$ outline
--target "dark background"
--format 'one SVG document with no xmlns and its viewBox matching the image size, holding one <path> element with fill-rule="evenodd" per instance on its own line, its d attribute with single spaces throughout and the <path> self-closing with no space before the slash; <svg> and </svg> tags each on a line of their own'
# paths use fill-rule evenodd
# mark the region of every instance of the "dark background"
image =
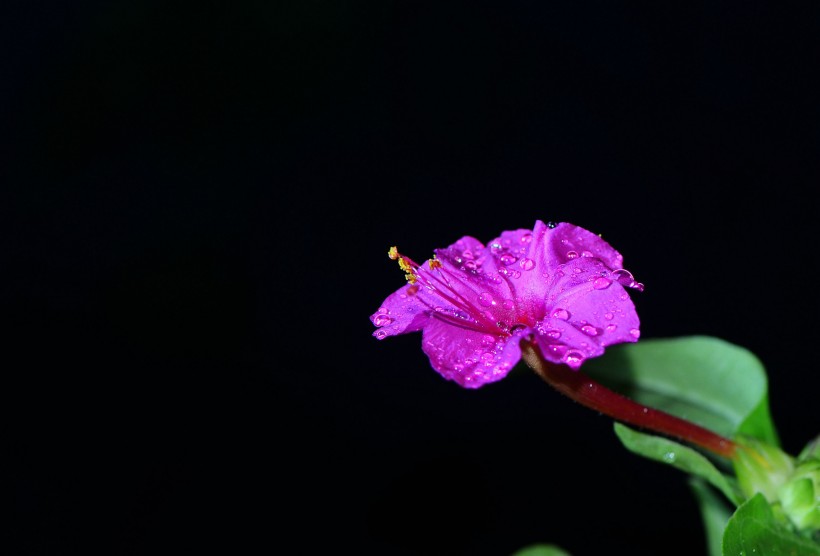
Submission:
<svg viewBox="0 0 820 556">
<path fill-rule="evenodd" d="M 635 555 L 704 554 L 700 517 L 682 473 L 631 455 L 619 445 L 608 419 L 573 404 L 527 373 L 469 392 L 437 376 L 422 352 L 418 333 L 376 342 L 368 317 L 404 279 L 385 254 L 391 244 L 419 261 L 466 234 L 488 242 L 503 230 L 531 227 L 536 219 L 572 222 L 604 235 L 647 289 L 635 298 L 645 338 L 711 334 L 753 350 L 769 371 L 772 411 L 786 450 L 795 455 L 818 431 L 816 347 L 818 291 L 816 192 L 820 130 L 816 9 L 780 2 L 625 3 L 459 2 L 9 2 L 0 21 L 2 168 L 2 313 L 5 324 L 8 490 L 14 513 L 3 541 L 8 554 L 185 554 L 211 550 L 240 554 L 507 555 L 533 541 L 554 542 L 578 556 L 617 551 Z"/>
</svg>

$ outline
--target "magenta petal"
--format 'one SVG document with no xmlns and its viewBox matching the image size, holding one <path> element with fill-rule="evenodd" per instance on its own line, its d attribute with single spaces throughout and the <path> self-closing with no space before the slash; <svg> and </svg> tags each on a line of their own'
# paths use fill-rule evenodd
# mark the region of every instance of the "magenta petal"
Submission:
<svg viewBox="0 0 820 556">
<path fill-rule="evenodd" d="M 612 274 L 599 260 L 590 258 L 579 258 L 568 263 L 560 269 L 561 276 L 556 281 L 552 292 L 547 300 L 545 318 L 537 326 L 537 340 L 545 357 L 556 363 L 565 363 L 577 369 L 585 359 L 601 355 L 605 346 L 625 342 L 636 342 L 639 336 L 639 319 L 633 303 L 625 289 L 614 279 L 608 278 Z"/>
<path fill-rule="evenodd" d="M 378 310 L 370 316 L 371 322 L 378 327 L 372 335 L 379 339 L 383 339 L 387 337 L 421 330 L 429 320 L 428 308 L 423 301 L 423 295 L 414 294 L 409 292 L 416 292 L 420 289 L 408 284 L 389 296 Z"/>
<path fill-rule="evenodd" d="M 459 328 L 433 318 L 424 328 L 422 338 L 422 348 L 429 358 L 433 368 L 445 378 L 456 382 L 464 388 L 477 388 L 485 384 L 503 379 L 521 358 L 519 343 L 520 339 L 529 330 L 523 329 L 510 336 L 505 335 L 497 336 Z"/>
<path fill-rule="evenodd" d="M 549 258 L 557 264 L 564 263 L 577 257 L 595 257 L 600 259 L 613 270 L 622 268 L 623 262 L 623 256 L 598 235 L 577 226 L 567 223 L 560 223 L 553 229 L 549 230 L 548 238 Z M 544 223 L 537 221 L 535 229 L 536 233 Z"/>
</svg>

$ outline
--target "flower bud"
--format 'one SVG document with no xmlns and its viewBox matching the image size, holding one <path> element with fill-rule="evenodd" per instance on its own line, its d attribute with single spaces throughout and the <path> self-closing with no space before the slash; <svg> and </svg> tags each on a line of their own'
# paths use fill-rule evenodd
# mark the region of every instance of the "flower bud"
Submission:
<svg viewBox="0 0 820 556">
<path fill-rule="evenodd" d="M 798 460 L 798 464 L 788 481 L 779 488 L 778 495 L 784 512 L 795 526 L 802 531 L 813 532 L 820 531 L 820 459 L 810 456 L 802 461 Z"/>
<path fill-rule="evenodd" d="M 791 476 L 794 469 L 794 463 L 793 458 L 778 448 L 751 437 L 737 439 L 738 445 L 733 462 L 739 485 L 745 496 L 749 498 L 758 492 L 762 493 L 769 502 L 773 503 L 778 501 L 778 491 Z"/>
</svg>

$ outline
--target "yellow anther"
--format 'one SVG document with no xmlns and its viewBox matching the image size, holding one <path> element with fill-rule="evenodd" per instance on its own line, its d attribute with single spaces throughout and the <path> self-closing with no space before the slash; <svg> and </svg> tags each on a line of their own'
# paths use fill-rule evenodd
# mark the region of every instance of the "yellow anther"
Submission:
<svg viewBox="0 0 820 556">
<path fill-rule="evenodd" d="M 439 260 L 435 259 L 430 259 L 429 262 L 429 266 L 431 270 L 442 267 L 442 263 Z"/>
<path fill-rule="evenodd" d="M 405 279 L 411 284 L 415 284 L 417 280 L 417 277 L 413 274 L 409 273 L 405 275 Z"/>
<path fill-rule="evenodd" d="M 391 260 L 395 260 L 398 259 L 399 255 L 396 246 L 391 246 L 388 252 L 388 255 Z"/>
<path fill-rule="evenodd" d="M 412 273 L 412 268 L 410 264 L 404 258 L 400 258 L 398 261 L 399 267 L 404 271 L 408 273 Z"/>
</svg>

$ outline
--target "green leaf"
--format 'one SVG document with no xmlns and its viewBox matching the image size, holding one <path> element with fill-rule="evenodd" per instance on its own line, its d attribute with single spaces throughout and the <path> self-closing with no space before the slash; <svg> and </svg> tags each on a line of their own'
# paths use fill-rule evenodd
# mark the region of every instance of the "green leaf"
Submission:
<svg viewBox="0 0 820 556">
<path fill-rule="evenodd" d="M 697 451 L 684 445 L 666 438 L 636 431 L 619 423 L 615 423 L 614 428 L 616 434 L 626 448 L 635 453 L 650 459 L 668 464 L 685 472 L 704 479 L 717 488 L 736 506 L 741 503 L 742 498 L 734 480 L 723 475 L 710 460 Z"/>
<path fill-rule="evenodd" d="M 732 514 L 731 510 L 722 497 L 717 494 L 704 480 L 697 478 L 690 478 L 689 484 L 700 507 L 705 533 L 708 556 L 722 556 L 722 541 L 724 530 L 729 519 Z"/>
<path fill-rule="evenodd" d="M 585 362 L 584 372 L 606 386 L 644 405 L 665 411 L 711 430 L 723 436 L 732 437 L 739 433 L 744 433 L 779 447 L 779 440 L 769 412 L 766 371 L 757 357 L 748 350 L 715 337 L 703 336 L 689 336 L 663 339 L 645 339 L 633 344 L 621 344 L 609 347 L 603 356 Z"/>
<path fill-rule="evenodd" d="M 763 495 L 758 493 L 739 507 L 726 526 L 723 541 L 723 554 L 727 556 L 734 555 L 777 556 L 781 555 L 820 556 L 820 545 L 793 532 L 775 519 L 774 513 Z"/>
<path fill-rule="evenodd" d="M 571 556 L 570 553 L 552 544 L 537 544 L 535 545 L 530 545 L 515 552 L 512 556 Z"/>
</svg>

